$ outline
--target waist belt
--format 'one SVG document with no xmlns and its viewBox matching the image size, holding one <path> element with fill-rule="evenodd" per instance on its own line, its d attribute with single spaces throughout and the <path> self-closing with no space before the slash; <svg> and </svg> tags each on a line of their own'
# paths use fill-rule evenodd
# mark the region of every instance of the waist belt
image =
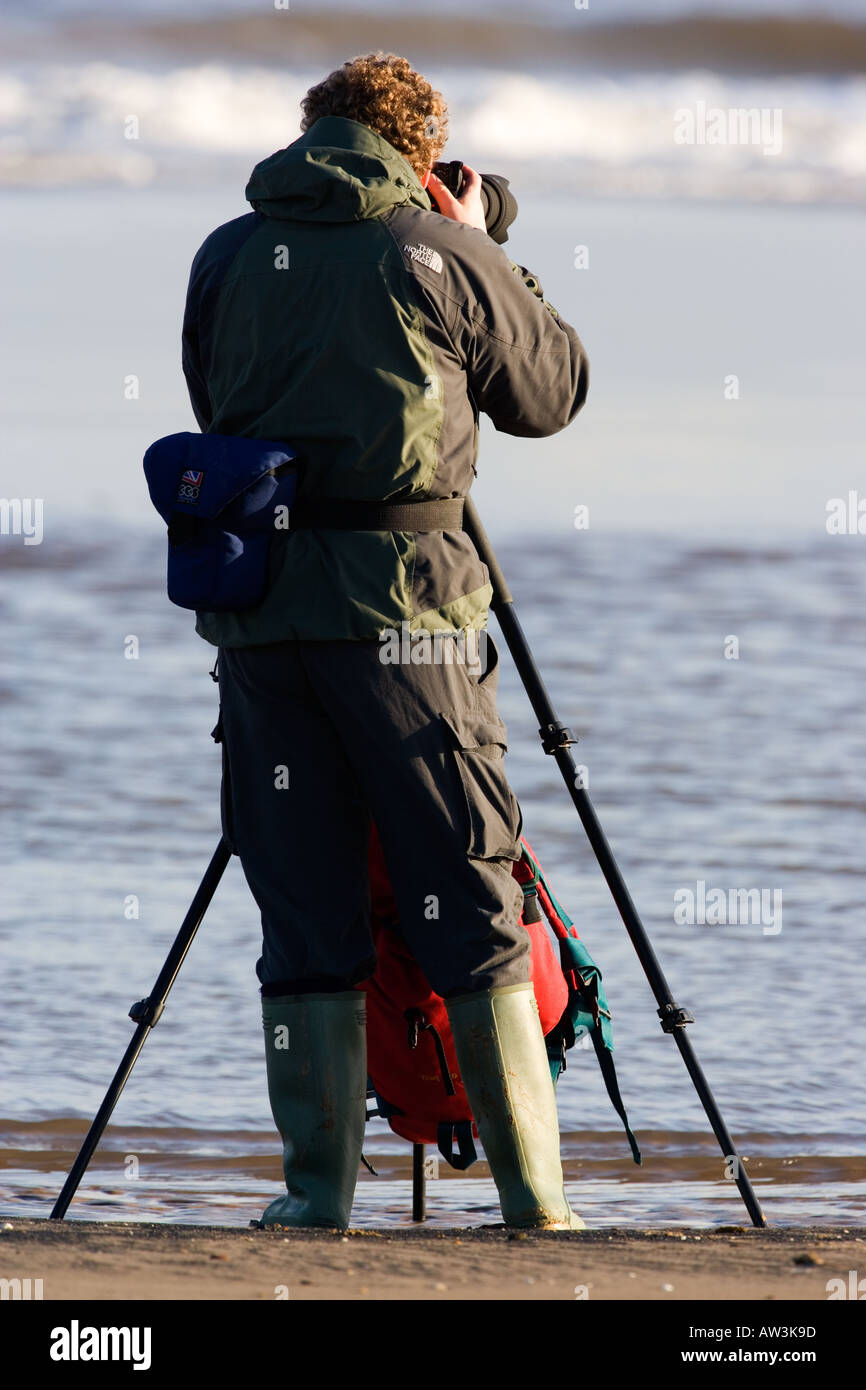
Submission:
<svg viewBox="0 0 866 1390">
<path fill-rule="evenodd" d="M 464 497 L 449 499 L 394 503 L 342 499 L 338 498 L 299 500 L 289 510 L 289 526 L 291 530 L 316 528 L 323 529 L 390 531 L 462 531 L 463 525 Z"/>
</svg>

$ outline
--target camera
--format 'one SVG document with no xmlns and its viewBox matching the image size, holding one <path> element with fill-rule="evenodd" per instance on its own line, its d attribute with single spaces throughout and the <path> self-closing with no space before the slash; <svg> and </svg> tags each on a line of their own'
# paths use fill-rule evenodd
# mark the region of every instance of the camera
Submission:
<svg viewBox="0 0 866 1390">
<path fill-rule="evenodd" d="M 508 229 L 515 219 L 518 211 L 518 206 L 509 186 L 509 180 L 503 176 L 487 174 L 482 176 L 481 197 L 487 233 L 495 243 L 502 245 L 508 238 Z M 463 162 L 456 160 L 448 162 L 438 162 L 433 165 L 433 171 L 455 198 L 460 198 L 464 183 Z M 440 211 L 431 193 L 431 202 L 435 211 Z"/>
</svg>

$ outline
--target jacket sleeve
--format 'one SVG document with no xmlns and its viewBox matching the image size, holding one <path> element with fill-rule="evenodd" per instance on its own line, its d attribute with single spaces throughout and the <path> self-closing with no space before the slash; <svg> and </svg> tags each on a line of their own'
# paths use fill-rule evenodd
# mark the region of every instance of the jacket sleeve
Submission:
<svg viewBox="0 0 866 1390">
<path fill-rule="evenodd" d="M 204 376 L 201 359 L 199 331 L 199 292 L 197 270 L 200 261 L 198 255 L 192 266 L 187 293 L 182 332 L 182 368 L 186 381 L 193 413 L 201 430 L 206 433 L 212 420 L 212 407 Z"/>
<path fill-rule="evenodd" d="M 193 261 L 188 285 L 182 335 L 182 365 L 194 414 L 202 432 L 208 431 L 218 410 L 219 402 L 212 401 L 208 387 L 208 370 L 212 359 L 215 315 L 223 282 L 241 248 L 263 220 L 260 214 L 254 212 L 238 217 L 216 229 L 202 244 Z"/>
<path fill-rule="evenodd" d="M 463 227 L 465 253 L 460 259 L 461 297 L 451 334 L 465 361 L 469 387 L 478 407 L 489 416 L 497 430 L 517 436 L 544 437 L 561 431 L 574 419 L 586 399 L 589 381 L 589 360 L 576 332 L 543 297 L 540 284 L 529 272 L 510 261 L 503 250 L 482 232 Z"/>
</svg>

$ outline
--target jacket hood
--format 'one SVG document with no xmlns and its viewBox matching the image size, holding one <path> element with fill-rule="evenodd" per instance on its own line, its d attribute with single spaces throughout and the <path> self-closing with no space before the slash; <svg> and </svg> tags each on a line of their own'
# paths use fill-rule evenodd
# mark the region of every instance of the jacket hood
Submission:
<svg viewBox="0 0 866 1390">
<path fill-rule="evenodd" d="M 318 120 L 299 139 L 260 162 L 254 169 L 244 193 L 253 208 L 267 216 L 281 219 L 338 223 L 364 220 L 381 216 L 391 207 L 411 203 L 430 211 L 432 204 L 415 171 L 400 153 L 382 137 L 364 125 L 345 118 L 328 116 Z"/>
</svg>

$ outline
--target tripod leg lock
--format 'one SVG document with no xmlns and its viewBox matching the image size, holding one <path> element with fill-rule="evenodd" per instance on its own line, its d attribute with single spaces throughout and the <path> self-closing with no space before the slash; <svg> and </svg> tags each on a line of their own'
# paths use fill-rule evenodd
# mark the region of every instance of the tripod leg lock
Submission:
<svg viewBox="0 0 866 1390">
<path fill-rule="evenodd" d="M 129 1009 L 129 1017 L 138 1024 L 145 1023 L 151 1028 L 155 1026 L 162 1014 L 164 1007 L 164 1001 L 154 1003 L 149 997 L 136 1003 Z"/>
<path fill-rule="evenodd" d="M 578 742 L 577 738 L 572 734 L 571 730 L 560 722 L 554 722 L 541 726 L 538 732 L 542 742 L 543 751 L 547 754 L 554 754 L 558 749 L 563 748 Z"/>
<path fill-rule="evenodd" d="M 658 1009 L 663 1031 L 671 1034 L 676 1028 L 684 1026 L 695 1021 L 694 1014 L 689 1010 L 679 1006 L 674 1003 L 670 1003 Z"/>
</svg>

